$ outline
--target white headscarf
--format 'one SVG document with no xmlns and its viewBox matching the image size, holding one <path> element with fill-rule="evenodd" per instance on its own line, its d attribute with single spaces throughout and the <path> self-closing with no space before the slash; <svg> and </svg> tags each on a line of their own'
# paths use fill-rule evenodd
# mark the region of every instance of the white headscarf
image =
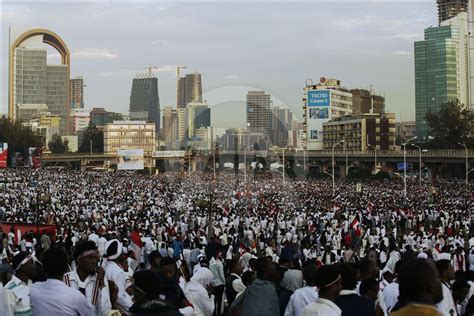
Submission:
<svg viewBox="0 0 474 316">
<path fill-rule="evenodd" d="M 213 274 L 212 273 L 208 268 L 202 267 L 201 266 L 196 272 L 190 279 L 190 283 L 196 283 L 201 285 L 205 287 L 212 282 L 213 278 Z"/>
<path fill-rule="evenodd" d="M 280 283 L 281 286 L 293 292 L 303 286 L 303 279 L 302 272 L 299 270 L 289 270 L 285 272 L 283 279 Z"/>
</svg>

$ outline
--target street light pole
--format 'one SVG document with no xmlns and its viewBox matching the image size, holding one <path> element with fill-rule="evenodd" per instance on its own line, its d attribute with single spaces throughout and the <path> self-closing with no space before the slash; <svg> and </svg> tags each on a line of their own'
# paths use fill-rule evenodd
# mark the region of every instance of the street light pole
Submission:
<svg viewBox="0 0 474 316">
<path fill-rule="evenodd" d="M 247 165 L 247 161 L 246 159 L 247 149 L 245 145 L 244 150 L 244 183 L 248 182 L 247 181 L 247 171 L 246 169 Z"/>
<path fill-rule="evenodd" d="M 348 175 L 348 168 L 349 170 L 348 163 L 348 155 L 347 144 L 348 143 L 344 142 L 345 159 L 346 169 L 345 167 L 346 178 Z"/>
<path fill-rule="evenodd" d="M 421 178 L 421 173 L 422 169 L 421 165 L 422 161 L 422 150 L 420 146 L 413 144 L 411 144 L 412 146 L 417 148 L 419 152 L 419 185 L 421 186 L 422 181 Z"/>
<path fill-rule="evenodd" d="M 340 143 L 344 143 L 346 141 L 342 140 L 337 143 L 333 144 L 332 149 L 332 177 L 333 195 L 334 198 L 335 194 L 335 162 L 334 153 L 335 147 L 339 145 Z"/>
<path fill-rule="evenodd" d="M 406 145 L 411 141 L 417 138 L 417 136 L 416 136 L 403 143 L 402 145 L 404 149 L 403 151 L 404 159 L 404 199 L 406 199 L 407 195 L 407 188 L 406 171 L 407 167 L 406 162 Z"/>
<path fill-rule="evenodd" d="M 283 149 L 283 183 L 284 187 L 286 185 L 285 172 L 285 149 Z"/>
<path fill-rule="evenodd" d="M 468 148 L 466 144 L 459 142 L 459 146 L 460 144 L 465 150 L 465 180 L 466 188 L 468 188 L 469 184 L 469 170 L 468 153 Z"/>
<path fill-rule="evenodd" d="M 307 150 L 303 149 L 303 166 L 304 176 L 306 172 L 306 151 Z"/>
<path fill-rule="evenodd" d="M 373 145 L 369 144 L 368 140 L 369 136 L 368 138 L 369 135 L 367 133 L 367 147 L 372 147 L 374 150 L 374 176 L 377 172 L 377 152 L 376 145 Z"/>
</svg>

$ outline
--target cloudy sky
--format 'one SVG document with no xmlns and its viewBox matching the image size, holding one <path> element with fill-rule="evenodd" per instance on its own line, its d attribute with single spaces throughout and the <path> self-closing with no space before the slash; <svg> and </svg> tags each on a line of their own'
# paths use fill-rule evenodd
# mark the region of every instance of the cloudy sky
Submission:
<svg viewBox="0 0 474 316">
<path fill-rule="evenodd" d="M 86 84 L 85 97 L 86 108 L 103 107 L 113 111 L 127 112 L 132 79 L 148 65 L 163 67 L 163 71 L 157 72 L 161 105 L 174 105 L 176 101 L 176 73 L 165 68 L 174 65 L 186 65 L 189 72 L 198 71 L 202 74 L 204 97 L 213 109 L 213 124 L 222 127 L 245 126 L 245 95 L 248 90 L 262 89 L 272 94 L 274 105 L 290 108 L 301 118 L 302 90 L 306 78 L 316 81 L 322 76 L 341 79 L 344 86 L 368 88 L 372 85 L 375 91 L 386 96 L 387 110 L 397 113 L 397 119 L 414 119 L 414 75 L 413 42 L 422 39 L 424 28 L 437 24 L 435 0 L 390 2 L 384 1 L 307 1 L 298 3 L 261 1 L 256 3 L 248 1 L 175 2 L 147 1 L 41 1 L 2 0 L 1 9 L 2 62 L 1 90 L 2 112 L 7 113 L 8 43 L 8 27 L 43 27 L 54 31 L 64 39 L 72 53 L 71 76 L 83 76 Z M 54 51 L 49 49 L 51 63 L 58 61 Z"/>
</svg>

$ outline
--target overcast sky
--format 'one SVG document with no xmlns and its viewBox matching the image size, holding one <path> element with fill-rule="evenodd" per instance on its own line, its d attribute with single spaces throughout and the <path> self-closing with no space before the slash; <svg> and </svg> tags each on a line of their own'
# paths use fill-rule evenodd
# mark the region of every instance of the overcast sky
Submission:
<svg viewBox="0 0 474 316">
<path fill-rule="evenodd" d="M 226 3 L 222 1 L 202 3 L 197 1 L 168 3 L 156 1 L 111 1 L 107 3 L 96 1 L 3 1 L 1 9 L 2 61 L 1 92 L 2 112 L 7 113 L 8 43 L 8 27 L 42 27 L 54 31 L 64 39 L 72 53 L 71 76 L 84 76 L 86 108 L 104 107 L 112 111 L 127 112 L 132 79 L 148 65 L 163 67 L 171 65 L 186 65 L 189 72 L 197 71 L 202 74 L 204 98 L 213 109 L 213 124 L 223 127 L 245 126 L 245 95 L 248 90 L 261 89 L 271 93 L 275 106 L 289 107 L 301 118 L 302 89 L 307 78 L 318 81 L 321 76 L 337 78 L 348 88 L 368 88 L 371 84 L 374 90 L 386 97 L 387 110 L 396 112 L 397 120 L 414 119 L 414 75 L 413 42 L 423 39 L 423 29 L 437 24 L 435 0 L 412 2 L 309 1 L 298 3 L 262 1 L 256 4 L 245 1 Z M 176 104 L 176 75 L 174 71 L 162 71 L 155 74 L 159 79 L 159 94 L 162 107 Z M 51 62 L 58 61 L 54 51 L 49 49 Z M 125 70 L 121 68 L 140 68 Z"/>
</svg>

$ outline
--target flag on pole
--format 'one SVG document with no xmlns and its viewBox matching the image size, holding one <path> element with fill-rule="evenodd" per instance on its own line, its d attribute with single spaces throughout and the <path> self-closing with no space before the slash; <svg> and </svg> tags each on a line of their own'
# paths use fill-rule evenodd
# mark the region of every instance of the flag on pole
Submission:
<svg viewBox="0 0 474 316">
<path fill-rule="evenodd" d="M 355 229 L 359 228 L 360 224 L 358 217 L 359 216 L 356 216 L 350 225 L 351 228 Z"/>
<path fill-rule="evenodd" d="M 134 253 L 135 255 L 135 260 L 136 258 L 137 262 L 142 263 L 143 261 L 143 257 L 142 252 L 143 246 L 144 246 L 142 241 L 140 235 L 137 230 L 134 230 L 131 235 L 131 249 Z"/>
</svg>

